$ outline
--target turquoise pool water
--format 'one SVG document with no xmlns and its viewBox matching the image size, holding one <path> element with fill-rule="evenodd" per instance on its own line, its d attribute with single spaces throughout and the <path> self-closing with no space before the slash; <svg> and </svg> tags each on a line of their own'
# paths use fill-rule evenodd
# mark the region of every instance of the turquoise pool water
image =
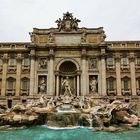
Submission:
<svg viewBox="0 0 140 140">
<path fill-rule="evenodd" d="M 37 126 L 39 127 L 34 127 L 25 129 L 13 130 L 4 131 L 0 131 L 0 140 L 140 140 L 140 128 L 137 129 L 139 130 L 133 131 L 122 132 L 116 133 L 102 132 L 100 131 L 98 132 L 94 132 L 90 129 L 86 128 L 81 128 L 62 130 L 55 130 L 49 129 L 45 127 L 41 126 Z"/>
</svg>

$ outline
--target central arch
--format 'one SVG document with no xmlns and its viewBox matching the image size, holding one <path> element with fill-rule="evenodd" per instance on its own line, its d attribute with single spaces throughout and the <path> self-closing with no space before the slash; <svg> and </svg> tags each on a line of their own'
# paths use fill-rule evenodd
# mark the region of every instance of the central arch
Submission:
<svg viewBox="0 0 140 140">
<path fill-rule="evenodd" d="M 71 90 L 69 90 L 72 95 L 78 95 L 79 97 L 80 90 L 79 92 L 80 88 L 80 67 L 78 63 L 73 59 L 61 59 L 63 60 L 59 61 L 58 65 L 56 67 L 57 72 L 56 79 L 56 95 L 63 95 L 67 92 L 64 91 L 66 90 L 63 84 L 65 80 L 66 81 L 69 83 L 70 89 Z"/>
</svg>

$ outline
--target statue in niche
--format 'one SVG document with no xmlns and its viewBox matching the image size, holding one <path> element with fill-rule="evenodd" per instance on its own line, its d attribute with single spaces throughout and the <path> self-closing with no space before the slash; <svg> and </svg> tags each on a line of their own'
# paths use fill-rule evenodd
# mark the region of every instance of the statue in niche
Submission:
<svg viewBox="0 0 140 140">
<path fill-rule="evenodd" d="M 51 31 L 50 34 L 48 36 L 48 42 L 50 43 L 54 43 L 55 37 L 54 39 L 54 35 Z"/>
<path fill-rule="evenodd" d="M 70 83 L 68 75 L 63 81 L 62 79 L 62 87 L 64 90 L 64 95 L 72 96 L 71 88 Z"/>
<path fill-rule="evenodd" d="M 39 83 L 39 94 L 43 94 L 46 93 L 46 78 L 44 77 L 42 77 Z"/>
<path fill-rule="evenodd" d="M 43 58 L 45 59 L 40 59 L 39 64 L 39 68 L 42 69 L 47 69 L 47 59 Z"/>
<path fill-rule="evenodd" d="M 97 68 L 97 62 L 96 58 L 91 58 L 89 62 L 89 67 L 90 69 L 94 69 Z"/>
<path fill-rule="evenodd" d="M 90 82 L 90 90 L 93 92 L 97 92 L 97 81 L 95 76 L 93 76 L 92 80 Z"/>
</svg>

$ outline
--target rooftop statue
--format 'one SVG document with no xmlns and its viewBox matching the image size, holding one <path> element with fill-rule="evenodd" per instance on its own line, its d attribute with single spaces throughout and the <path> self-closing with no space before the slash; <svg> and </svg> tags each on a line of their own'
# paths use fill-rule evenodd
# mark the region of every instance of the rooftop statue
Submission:
<svg viewBox="0 0 140 140">
<path fill-rule="evenodd" d="M 78 22 L 80 22 L 80 20 L 75 18 L 74 19 L 72 13 L 67 12 L 63 14 L 63 19 L 60 18 L 57 20 L 56 21 L 59 31 L 63 30 L 64 31 L 68 31 L 77 30 L 78 28 Z"/>
</svg>

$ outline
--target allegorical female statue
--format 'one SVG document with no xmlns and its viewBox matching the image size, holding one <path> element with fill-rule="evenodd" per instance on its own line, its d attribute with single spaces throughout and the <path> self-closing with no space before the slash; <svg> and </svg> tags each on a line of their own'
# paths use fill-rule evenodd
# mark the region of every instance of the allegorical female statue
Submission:
<svg viewBox="0 0 140 140">
<path fill-rule="evenodd" d="M 92 92 L 97 92 L 97 81 L 95 77 L 94 76 L 90 83 L 90 88 Z"/>
<path fill-rule="evenodd" d="M 45 77 L 42 77 L 39 84 L 39 93 L 43 94 L 46 93 L 46 81 Z"/>
</svg>

